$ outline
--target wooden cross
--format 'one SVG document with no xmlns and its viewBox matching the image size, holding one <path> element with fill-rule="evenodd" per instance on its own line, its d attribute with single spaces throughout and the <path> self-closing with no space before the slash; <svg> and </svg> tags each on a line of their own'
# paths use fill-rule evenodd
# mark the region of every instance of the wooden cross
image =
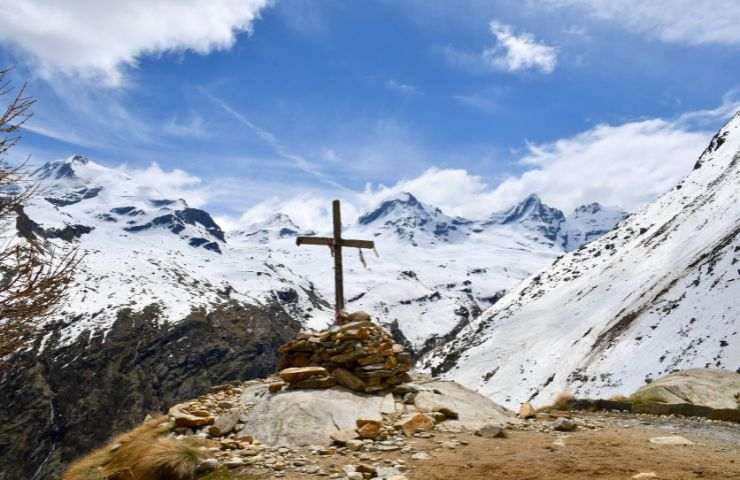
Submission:
<svg viewBox="0 0 740 480">
<path fill-rule="evenodd" d="M 362 249 L 373 249 L 375 246 L 373 241 L 348 239 L 341 238 L 341 231 L 342 225 L 341 220 L 340 203 L 339 199 L 332 202 L 333 212 L 333 238 L 324 237 L 304 236 L 297 237 L 296 242 L 297 246 L 304 245 L 318 245 L 329 246 L 332 251 L 334 259 L 335 283 L 335 313 L 337 321 L 344 308 L 343 271 L 342 256 L 342 247 L 350 247 Z"/>
</svg>

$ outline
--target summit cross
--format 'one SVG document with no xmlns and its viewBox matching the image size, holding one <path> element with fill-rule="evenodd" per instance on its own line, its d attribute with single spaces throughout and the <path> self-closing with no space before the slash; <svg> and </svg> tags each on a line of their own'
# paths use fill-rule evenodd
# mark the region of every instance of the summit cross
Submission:
<svg viewBox="0 0 740 480">
<path fill-rule="evenodd" d="M 333 217 L 333 237 L 300 236 L 296 238 L 296 245 L 316 245 L 329 246 L 332 252 L 334 259 L 335 285 L 335 310 L 336 320 L 339 321 L 340 314 L 344 308 L 343 270 L 342 255 L 342 247 L 349 247 L 361 249 L 373 249 L 375 246 L 373 241 L 350 239 L 344 239 L 341 235 L 342 224 L 341 220 L 340 201 L 335 199 L 332 203 Z"/>
</svg>

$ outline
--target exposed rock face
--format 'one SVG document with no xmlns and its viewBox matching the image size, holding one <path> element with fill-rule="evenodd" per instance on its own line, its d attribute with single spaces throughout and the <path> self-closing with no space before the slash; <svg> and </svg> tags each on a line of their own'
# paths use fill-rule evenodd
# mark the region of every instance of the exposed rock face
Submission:
<svg viewBox="0 0 740 480">
<path fill-rule="evenodd" d="M 58 478 L 65 464 L 99 445 L 113 434 L 126 430 L 142 421 L 148 413 L 164 410 L 167 406 L 204 393 L 214 384 L 263 376 L 275 369 L 277 347 L 295 335 L 300 326 L 278 307 L 260 307 L 231 304 L 210 312 L 196 311 L 173 326 L 157 320 L 159 309 L 152 305 L 139 312 L 121 311 L 116 322 L 107 334 L 83 333 L 73 344 L 58 348 L 58 330 L 52 330 L 41 353 L 39 341 L 32 351 L 22 353 L 11 359 L 9 367 L 0 379 L 0 480 L 44 480 Z"/>
<path fill-rule="evenodd" d="M 690 369 L 662 377 L 639 389 L 632 397 L 636 400 L 643 399 L 648 400 L 652 403 L 681 404 L 690 404 L 710 407 L 716 409 L 731 409 L 740 407 L 740 373 L 725 370 L 713 369 Z"/>
</svg>

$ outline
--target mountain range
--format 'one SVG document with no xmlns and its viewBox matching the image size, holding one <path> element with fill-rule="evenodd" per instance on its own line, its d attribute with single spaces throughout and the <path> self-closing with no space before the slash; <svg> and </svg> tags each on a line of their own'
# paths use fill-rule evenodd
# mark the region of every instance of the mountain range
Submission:
<svg viewBox="0 0 740 480">
<path fill-rule="evenodd" d="M 691 171 L 679 184 L 596 240 L 583 245 L 555 261 L 552 266 L 527 279 L 460 331 L 455 339 L 427 354 L 420 364 L 429 370 L 459 381 L 508 406 L 526 400 L 549 403 L 559 392 L 568 391 L 582 397 L 604 397 L 628 393 L 667 373 L 692 367 L 740 370 L 740 163 L 740 114 L 736 115 L 712 140 Z"/>
<path fill-rule="evenodd" d="M 169 323 L 186 317 L 193 309 L 210 307 L 232 301 L 254 304 L 276 301 L 308 328 L 322 328 L 332 321 L 333 278 L 328 250 L 295 246 L 295 236 L 316 234 L 294 223 L 288 212 L 275 213 L 268 220 L 226 233 L 207 211 L 191 207 L 182 199 L 162 197 L 156 189 L 139 184 L 122 170 L 105 167 L 79 155 L 45 164 L 32 175 L 44 193 L 27 207 L 26 214 L 42 235 L 75 243 L 85 255 L 85 263 L 66 303 L 56 319 L 69 324 L 62 337 L 72 340 L 83 331 L 104 330 L 113 323 L 121 308 L 140 309 L 156 303 Z M 410 346 L 418 351 L 465 324 L 494 303 L 507 290 L 560 255 L 611 229 L 626 213 L 594 204 L 579 207 L 569 217 L 532 195 L 503 212 L 495 212 L 480 221 L 448 216 L 435 207 L 421 202 L 408 192 L 387 199 L 345 227 L 345 236 L 376 239 L 378 257 L 355 259 L 356 252 L 348 251 L 346 282 L 349 308 L 370 310 Z"/>
</svg>

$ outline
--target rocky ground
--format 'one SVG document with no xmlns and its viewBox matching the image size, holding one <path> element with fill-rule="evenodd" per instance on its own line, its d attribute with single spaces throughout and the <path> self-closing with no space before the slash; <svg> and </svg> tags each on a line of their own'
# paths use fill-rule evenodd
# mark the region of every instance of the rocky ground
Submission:
<svg viewBox="0 0 740 480">
<path fill-rule="evenodd" d="M 315 478 L 360 479 L 354 472 L 375 472 L 378 478 L 407 479 L 509 479 L 526 480 L 655 478 L 660 479 L 740 479 L 740 427 L 726 422 L 625 414 L 579 414 L 570 417 L 577 426 L 575 431 L 561 432 L 553 429 L 554 419 L 546 416 L 531 420 L 519 427 L 508 427 L 504 438 L 487 438 L 468 433 L 458 434 L 439 432 L 419 433 L 408 439 L 400 437 L 381 442 L 364 441 L 358 450 L 330 447 L 287 448 L 251 447 L 243 458 L 246 464 L 232 467 L 229 478 L 241 479 L 262 478 L 281 478 L 292 480 Z"/>
<path fill-rule="evenodd" d="M 303 446 L 267 446 L 240 432 L 241 421 L 238 416 L 218 415 L 219 409 L 226 412 L 243 398 L 243 391 L 250 388 L 249 384 L 242 387 L 226 387 L 183 406 L 195 412 L 217 412 L 210 418 L 191 414 L 191 419 L 208 418 L 206 427 L 176 429 L 178 436 L 201 436 L 208 439 L 213 458 L 207 462 L 216 470 L 204 478 L 223 479 L 281 478 L 288 480 L 320 478 L 356 480 L 372 478 L 392 480 L 435 479 L 619 479 L 642 478 L 682 479 L 740 479 L 740 426 L 732 423 L 698 418 L 646 415 L 616 412 L 607 413 L 563 412 L 539 413 L 527 420 L 513 419 L 500 428 L 488 424 L 472 432 L 455 432 L 444 426 L 455 421 L 437 412 L 430 413 L 433 424 L 406 429 L 403 421 L 414 417 L 406 415 L 388 416 L 365 436 L 361 427 L 346 436 L 335 434 L 333 444 Z M 395 395 L 397 403 L 403 403 L 404 395 Z"/>
</svg>

